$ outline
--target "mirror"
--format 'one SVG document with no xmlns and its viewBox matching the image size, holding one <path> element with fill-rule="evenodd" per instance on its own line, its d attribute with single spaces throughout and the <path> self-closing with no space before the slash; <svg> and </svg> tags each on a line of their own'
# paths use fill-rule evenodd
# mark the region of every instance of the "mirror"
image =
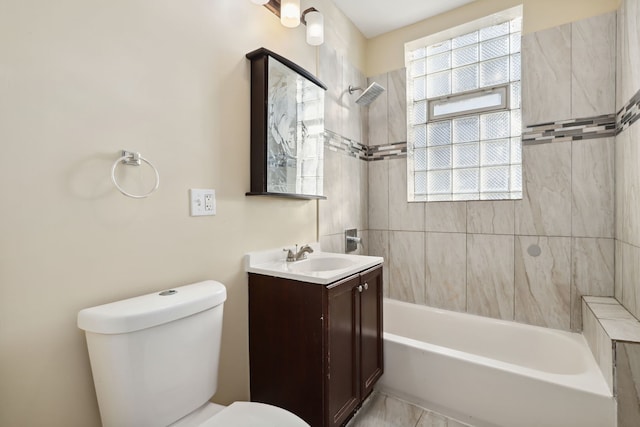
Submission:
<svg viewBox="0 0 640 427">
<path fill-rule="evenodd" d="M 261 48 L 246 55 L 252 61 L 251 76 L 251 191 L 246 195 L 268 195 L 301 198 L 306 199 L 323 198 L 324 110 L 324 92 L 327 87 L 307 71 L 288 60 L 266 49 Z"/>
</svg>

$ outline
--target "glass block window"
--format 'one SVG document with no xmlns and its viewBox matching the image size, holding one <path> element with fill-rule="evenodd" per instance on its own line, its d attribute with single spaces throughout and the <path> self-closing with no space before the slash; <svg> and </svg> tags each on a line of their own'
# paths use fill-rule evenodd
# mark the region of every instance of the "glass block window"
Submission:
<svg viewBox="0 0 640 427">
<path fill-rule="evenodd" d="M 408 131 L 408 192 L 410 201 L 493 200 L 522 198 L 520 74 L 520 40 L 522 19 L 519 17 L 472 31 L 468 31 L 454 37 L 449 36 L 437 43 L 416 47 L 414 42 L 406 51 L 407 65 Z"/>
</svg>

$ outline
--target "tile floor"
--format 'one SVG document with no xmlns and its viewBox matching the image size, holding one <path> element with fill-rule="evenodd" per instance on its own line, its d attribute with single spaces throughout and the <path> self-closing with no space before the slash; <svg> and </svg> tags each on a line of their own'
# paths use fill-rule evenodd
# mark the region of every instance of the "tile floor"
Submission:
<svg viewBox="0 0 640 427">
<path fill-rule="evenodd" d="M 385 395 L 374 391 L 372 395 L 364 404 L 362 408 L 348 424 L 346 427 L 473 427 L 413 405 L 391 396 Z"/>
</svg>

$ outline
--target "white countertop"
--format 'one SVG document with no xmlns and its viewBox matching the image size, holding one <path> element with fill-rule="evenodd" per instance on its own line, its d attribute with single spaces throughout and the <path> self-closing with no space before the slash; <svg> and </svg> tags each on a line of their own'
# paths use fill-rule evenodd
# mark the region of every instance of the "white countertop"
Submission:
<svg viewBox="0 0 640 427">
<path fill-rule="evenodd" d="M 245 268 L 247 272 L 324 285 L 331 283 L 383 263 L 383 257 L 345 254 L 340 253 L 322 252 L 318 242 L 309 244 L 315 252 L 309 254 L 305 260 L 286 262 L 286 252 L 282 249 L 290 249 L 295 252 L 295 247 L 278 248 L 264 251 L 252 252 L 245 255 Z M 335 262 L 337 269 L 325 269 L 325 267 L 318 271 L 314 271 L 313 265 L 327 265 Z"/>
</svg>

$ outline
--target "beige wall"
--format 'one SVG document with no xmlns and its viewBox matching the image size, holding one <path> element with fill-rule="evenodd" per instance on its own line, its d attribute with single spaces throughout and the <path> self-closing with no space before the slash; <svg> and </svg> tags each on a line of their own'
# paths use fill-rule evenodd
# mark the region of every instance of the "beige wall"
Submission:
<svg viewBox="0 0 640 427">
<path fill-rule="evenodd" d="M 366 54 L 366 67 L 365 72 L 367 76 L 374 76 L 404 67 L 404 43 L 439 32 L 449 28 L 469 22 L 520 4 L 524 5 L 523 20 L 523 29 L 525 33 L 533 32 L 589 17 L 594 16 L 617 9 L 621 0 L 477 0 L 469 4 L 454 10 L 420 22 L 379 36 L 368 40 Z"/>
<path fill-rule="evenodd" d="M 245 0 L 180 1 L 152 0 L 81 1 L 5 0 L 0 7 L 0 192 L 2 199 L 0 243 L 0 426 L 99 426 L 99 418 L 83 333 L 75 327 L 76 313 L 82 308 L 209 278 L 223 282 L 228 287 L 219 388 L 215 400 L 222 403 L 248 398 L 247 287 L 241 259 L 247 251 L 317 240 L 317 202 L 244 197 L 249 187 L 249 65 L 244 54 L 263 45 L 318 73 L 317 49 L 305 44 L 303 28 L 285 30 L 270 12 Z M 121 196 L 110 182 L 110 168 L 122 148 L 138 151 L 157 165 L 161 179 L 160 190 L 148 199 L 136 200 Z M 328 0 L 314 3 L 335 22 L 326 39 L 347 53 L 362 67 L 365 40 Z M 188 188 L 216 188 L 218 214 L 214 217 L 189 217 Z M 141 173 L 142 188 L 151 185 L 145 169 L 126 168 L 128 178 Z M 128 188 L 139 191 L 139 182 L 123 179 Z"/>
</svg>

